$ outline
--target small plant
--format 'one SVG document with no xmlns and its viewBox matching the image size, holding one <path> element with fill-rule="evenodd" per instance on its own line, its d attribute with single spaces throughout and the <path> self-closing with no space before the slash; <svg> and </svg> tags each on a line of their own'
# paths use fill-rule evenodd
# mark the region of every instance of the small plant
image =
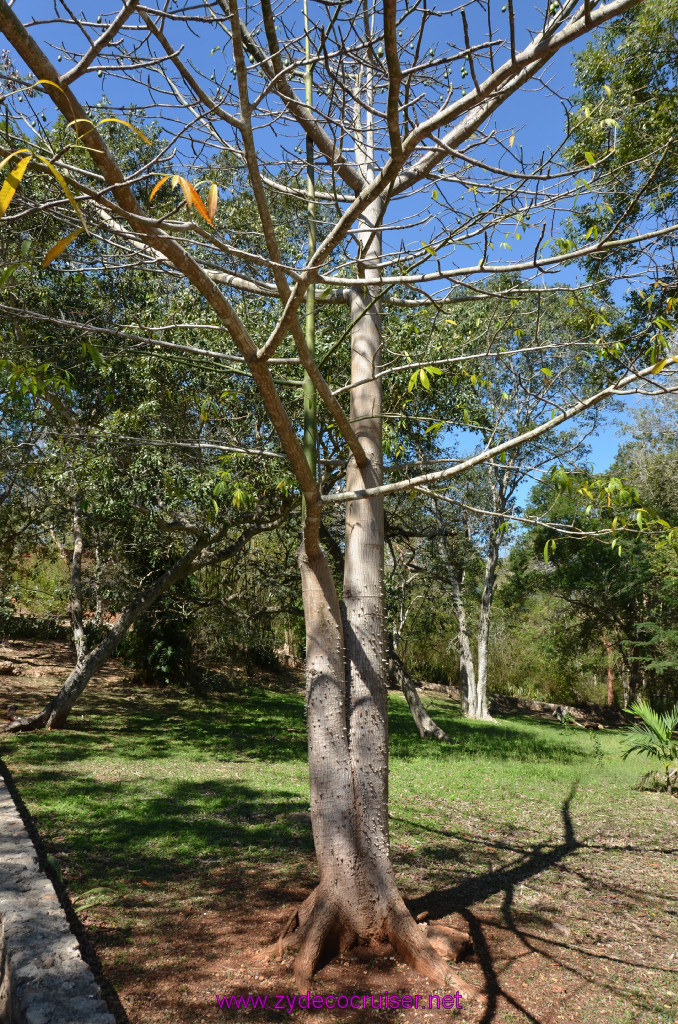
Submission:
<svg viewBox="0 0 678 1024">
<path fill-rule="evenodd" d="M 604 762 L 604 752 L 598 735 L 596 732 L 592 732 L 591 734 L 595 759 L 599 769 L 602 769 Z"/>
<path fill-rule="evenodd" d="M 673 734 L 678 726 L 678 703 L 668 712 L 660 714 L 654 710 L 644 698 L 639 698 L 626 712 L 641 719 L 642 725 L 635 724 L 630 728 L 626 738 L 627 748 L 623 755 L 623 760 L 633 753 L 643 754 L 661 761 L 664 767 L 667 793 L 671 795 L 674 784 L 678 784 L 678 739 L 673 739 Z"/>
</svg>

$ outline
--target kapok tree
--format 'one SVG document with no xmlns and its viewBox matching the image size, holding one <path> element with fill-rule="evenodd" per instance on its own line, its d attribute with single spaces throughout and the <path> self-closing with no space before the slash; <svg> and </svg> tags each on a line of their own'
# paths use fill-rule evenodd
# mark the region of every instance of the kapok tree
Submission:
<svg viewBox="0 0 678 1024">
<path fill-rule="evenodd" d="M 7 72 L 7 103 L 15 114 L 45 95 L 73 131 L 73 147 L 92 161 L 85 170 L 66 147 L 53 153 L 41 134 L 38 108 L 29 139 L 15 115 L 3 141 L 5 155 L 15 154 L 1 203 L 5 213 L 11 199 L 21 217 L 20 180 L 27 169 L 56 179 L 60 187 L 43 211 L 74 231 L 83 226 L 109 240 L 111 268 L 125 256 L 190 284 L 199 296 L 205 320 L 223 330 L 218 342 L 254 381 L 305 504 L 300 563 L 306 621 L 307 704 L 312 821 L 320 882 L 292 918 L 285 941 L 298 943 L 295 976 L 301 986 L 334 951 L 361 940 L 388 939 L 403 959 L 438 983 L 446 980 L 468 992 L 413 920 L 398 890 L 389 852 L 387 723 L 383 626 L 383 500 L 389 493 L 436 485 L 553 429 L 641 376 L 652 376 L 656 361 L 626 367 L 612 385 L 594 394 L 573 394 L 571 403 L 529 430 L 439 468 L 405 466 L 396 458 L 383 465 L 383 419 L 407 414 L 402 407 L 383 408 L 383 375 L 396 372 L 431 387 L 430 358 L 421 340 L 416 351 L 385 351 L 382 318 L 390 308 L 431 306 L 445 314 L 451 303 L 497 293 L 511 301 L 524 274 L 545 289 L 543 275 L 581 257 L 623 246 L 651 246 L 652 230 L 628 237 L 623 222 L 572 244 L 547 241 L 580 191 L 594 189 L 605 174 L 605 152 L 588 154 L 584 170 L 561 167 L 553 151 L 530 162 L 514 144 L 517 128 L 497 122 L 504 104 L 525 85 L 537 83 L 552 57 L 640 0 L 569 0 L 518 11 L 513 0 L 472 0 L 465 8 L 429 9 L 424 2 L 309 4 L 240 6 L 237 0 L 182 6 L 170 0 L 160 9 L 131 0 L 105 23 L 95 7 L 75 21 L 66 5 L 22 25 L 19 2 L 0 1 L 0 28 L 22 67 Z M 119 114 L 133 103 L 160 122 L 166 138 L 141 168 L 128 172 L 103 140 L 93 106 L 100 97 L 101 78 Z M 329 351 L 315 353 L 300 313 L 314 314 L 316 303 L 345 303 L 350 313 L 351 381 L 335 390 L 321 370 Z M 230 237 L 219 230 L 219 161 L 246 169 L 260 222 L 260 233 Z M 284 259 L 269 199 L 276 191 L 286 194 L 319 229 L 306 252 Z M 345 505 L 345 568 L 341 603 L 319 536 L 323 510 L 331 502 Z M 322 418 L 333 422 L 345 441 L 343 485 L 317 471 L 314 408 L 316 394 Z M 277 384 L 274 372 L 280 358 L 307 376 L 305 421 L 292 393 Z M 277 311 L 265 337 L 238 295 L 263 294 Z M 495 242 L 528 226 L 535 237 L 515 258 L 495 258 Z M 504 273 L 512 278 L 505 288 L 484 283 Z M 452 358 L 442 354 L 435 369 L 444 370 Z M 147 202 L 149 180 L 161 190 Z"/>
</svg>

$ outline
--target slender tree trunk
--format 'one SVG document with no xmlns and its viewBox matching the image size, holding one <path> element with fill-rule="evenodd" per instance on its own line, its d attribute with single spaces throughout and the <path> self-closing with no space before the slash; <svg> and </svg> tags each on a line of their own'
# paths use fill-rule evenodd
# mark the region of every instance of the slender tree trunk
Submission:
<svg viewBox="0 0 678 1024">
<path fill-rule="evenodd" d="M 491 610 L 496 579 L 496 571 L 499 555 L 499 540 L 494 530 L 490 537 L 486 562 L 483 590 L 481 600 L 479 630 L 477 646 L 478 652 L 478 669 L 475 698 L 475 704 L 469 706 L 469 717 L 489 721 L 493 721 L 488 711 L 487 688 L 487 677 Z"/>
<path fill-rule="evenodd" d="M 452 742 L 446 732 L 433 721 L 422 702 L 414 681 L 393 648 L 389 649 L 388 665 L 389 676 L 393 679 L 406 698 L 411 714 L 421 739 L 431 738 L 441 741 Z"/>
<path fill-rule="evenodd" d="M 614 700 L 614 657 L 613 646 L 609 639 L 603 637 L 603 645 L 606 651 L 607 657 L 607 705 L 612 707 Z"/>
<path fill-rule="evenodd" d="M 50 729 L 64 727 L 71 711 L 92 677 L 113 654 L 135 621 L 152 606 L 155 601 L 174 585 L 202 566 L 225 560 L 238 553 L 252 536 L 259 532 L 259 527 L 251 526 L 232 544 L 207 556 L 202 555 L 205 549 L 211 542 L 217 543 L 224 531 L 216 538 L 200 537 L 182 557 L 175 562 L 173 566 L 145 588 L 139 590 L 132 601 L 125 607 L 115 624 L 109 628 L 103 640 L 77 663 L 59 691 L 38 714 L 28 717 L 19 717 L 0 727 L 0 732 L 24 732 L 44 728 Z"/>
<path fill-rule="evenodd" d="M 461 581 L 456 572 L 454 567 L 451 567 L 450 580 L 454 605 L 457 618 L 460 650 L 460 674 L 459 681 L 460 685 L 462 714 L 467 717 L 474 717 L 469 711 L 476 706 L 477 696 L 477 690 L 475 670 L 468 618 L 463 597 Z"/>
<path fill-rule="evenodd" d="M 83 620 L 82 591 L 82 562 L 83 544 L 80 517 L 80 499 L 78 498 L 75 504 L 73 516 L 73 550 L 71 576 L 70 616 L 76 656 L 76 666 L 82 665 L 87 652 L 87 644 Z"/>
<path fill-rule="evenodd" d="M 103 604 L 101 596 L 101 582 L 100 578 L 101 566 L 100 550 L 98 544 L 95 544 L 95 562 L 96 570 L 95 589 L 96 593 L 95 602 L 95 614 L 94 621 L 97 626 L 101 626 L 103 619 Z"/>
</svg>

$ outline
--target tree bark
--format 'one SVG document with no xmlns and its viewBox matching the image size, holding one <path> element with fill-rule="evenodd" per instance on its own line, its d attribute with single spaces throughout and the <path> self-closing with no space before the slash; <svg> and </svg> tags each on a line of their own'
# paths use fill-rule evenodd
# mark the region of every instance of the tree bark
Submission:
<svg viewBox="0 0 678 1024">
<path fill-rule="evenodd" d="M 493 600 L 499 554 L 499 541 L 496 532 L 492 530 L 489 540 L 481 602 L 478 639 L 477 643 L 478 655 L 478 668 L 475 693 L 475 701 L 469 704 L 469 718 L 489 721 L 493 720 L 488 711 L 487 688 L 487 678 L 489 643 L 491 608 Z"/>
<path fill-rule="evenodd" d="M 388 818 L 388 741 L 384 606 L 384 539 L 383 498 L 374 497 L 346 503 L 343 603 L 340 607 L 327 559 L 307 529 L 299 556 L 307 635 L 306 687 L 312 824 L 320 878 L 319 885 L 289 921 L 280 943 L 299 946 L 294 968 L 296 983 L 303 989 L 315 971 L 335 953 L 358 942 L 389 941 L 402 959 L 437 983 L 449 982 L 477 994 L 450 970 L 409 913 L 398 890 L 390 857 Z M 346 488 L 355 491 L 382 483 L 381 383 L 378 374 L 382 341 L 379 308 L 369 284 L 379 255 L 378 208 L 375 204 L 360 220 L 359 245 L 365 284 L 352 290 L 351 382 L 363 382 L 351 390 L 351 420 L 368 460 L 361 468 L 352 457 L 347 468 Z"/>
<path fill-rule="evenodd" d="M 70 613 L 72 632 L 76 655 L 76 666 L 82 665 L 87 652 L 87 643 L 83 620 L 82 591 L 82 562 L 83 544 L 80 517 L 80 499 L 78 498 L 75 503 L 73 515 L 73 542 L 74 542 L 71 573 L 71 586 Z"/>
<path fill-rule="evenodd" d="M 614 658 L 613 645 L 609 639 L 603 637 L 603 643 L 607 656 L 607 705 L 612 707 L 614 700 Z"/>
<path fill-rule="evenodd" d="M 451 585 L 454 606 L 458 623 L 458 630 L 460 649 L 460 676 L 461 708 L 464 716 L 470 717 L 470 709 L 476 706 L 477 696 L 476 678 L 471 639 L 466 608 L 463 598 L 462 581 L 457 574 L 456 567 L 452 566 L 449 577 Z M 463 571 L 461 575 L 463 580 Z"/>
</svg>

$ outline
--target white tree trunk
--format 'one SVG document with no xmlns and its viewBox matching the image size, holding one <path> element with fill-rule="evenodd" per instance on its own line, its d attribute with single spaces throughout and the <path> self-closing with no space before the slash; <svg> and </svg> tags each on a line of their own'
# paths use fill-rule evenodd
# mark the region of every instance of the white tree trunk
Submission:
<svg viewBox="0 0 678 1024">
<path fill-rule="evenodd" d="M 486 560 L 484 582 L 481 601 L 478 641 L 477 645 L 478 655 L 478 668 L 476 684 L 475 702 L 469 709 L 469 717 L 488 721 L 492 720 L 488 710 L 487 687 L 487 677 L 491 610 L 496 580 L 496 572 L 499 555 L 499 540 L 494 531 L 490 537 Z"/>
<path fill-rule="evenodd" d="M 471 639 L 466 608 L 463 598 L 462 581 L 452 565 L 450 575 L 450 582 L 457 621 L 460 650 L 460 685 L 462 713 L 468 717 L 476 717 L 470 711 L 476 707 L 477 697 L 477 685 Z"/>
<path fill-rule="evenodd" d="M 83 619 L 82 590 L 82 565 L 83 543 L 80 516 L 79 499 L 77 499 L 74 507 L 73 518 L 73 551 L 71 573 L 71 584 L 70 613 L 72 632 L 76 655 L 76 665 L 80 666 L 84 660 L 87 652 L 87 644 Z"/>
</svg>

